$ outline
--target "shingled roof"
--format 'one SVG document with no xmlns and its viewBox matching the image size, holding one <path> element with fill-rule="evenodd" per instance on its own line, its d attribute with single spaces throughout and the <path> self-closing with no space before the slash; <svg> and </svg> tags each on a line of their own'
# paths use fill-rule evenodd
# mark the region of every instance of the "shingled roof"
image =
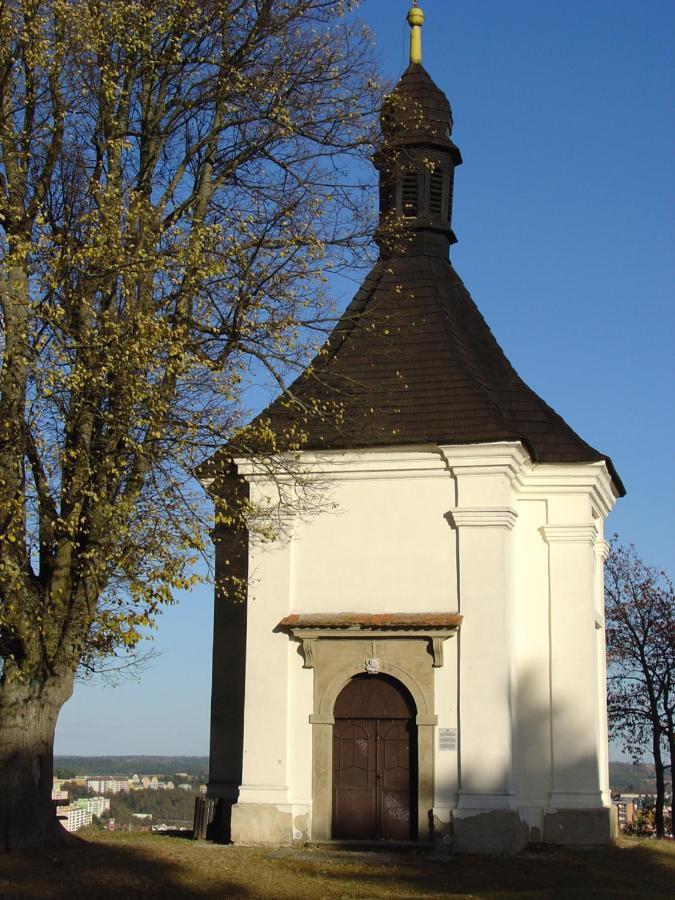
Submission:
<svg viewBox="0 0 675 900">
<path fill-rule="evenodd" d="M 468 444 L 507 441 L 521 441 L 536 463 L 589 463 L 605 461 L 619 494 L 626 493 L 610 459 L 590 446 L 520 378 L 504 354 L 448 258 L 448 244 L 454 238 L 449 226 L 450 204 L 445 222 L 430 219 L 422 197 L 418 218 L 406 220 L 411 240 L 396 252 L 384 251 L 317 358 L 291 386 L 252 422 L 269 424 L 274 432 L 302 431 L 302 449 L 354 449 L 416 444 Z M 420 172 L 424 172 L 428 147 L 447 161 L 449 174 L 462 159 L 450 136 L 453 127 L 449 102 L 420 64 L 408 67 L 383 110 L 384 143 L 379 154 L 398 153 L 402 144 L 420 159 Z M 388 112 L 402 97 L 421 109 L 406 134 L 393 124 Z"/>
<path fill-rule="evenodd" d="M 438 138 L 444 144 L 448 145 L 453 123 L 451 107 L 445 94 L 434 82 L 422 64 L 411 63 L 401 77 L 394 89 L 385 100 L 383 107 L 382 122 L 384 137 L 389 141 L 403 138 L 407 144 L 416 139 Z M 405 135 L 401 134 L 401 129 L 405 129 Z"/>
<path fill-rule="evenodd" d="M 279 433 L 297 422 L 307 436 L 302 446 L 307 449 L 345 449 L 421 443 L 464 444 L 521 440 L 536 463 L 586 463 L 604 460 L 620 493 L 624 489 L 610 459 L 590 446 L 520 378 L 508 360 L 449 260 L 421 254 L 400 256 L 378 261 L 341 319 L 321 354 L 296 382 L 261 414 Z M 342 421 L 336 423 L 331 412 L 342 406 Z"/>
</svg>

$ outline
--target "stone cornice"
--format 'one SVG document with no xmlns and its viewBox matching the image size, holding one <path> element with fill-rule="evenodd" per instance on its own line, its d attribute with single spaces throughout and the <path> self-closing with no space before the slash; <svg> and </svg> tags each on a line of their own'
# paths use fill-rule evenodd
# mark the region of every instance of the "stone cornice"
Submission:
<svg viewBox="0 0 675 900">
<path fill-rule="evenodd" d="M 260 462 L 247 456 L 234 459 L 239 474 L 249 480 L 270 478 L 273 471 L 279 469 L 278 479 L 283 480 L 292 478 L 292 468 L 309 476 L 331 480 L 353 480 L 383 478 L 447 477 L 449 473 L 466 475 L 505 474 L 511 480 L 526 467 L 532 467 L 529 455 L 520 442 L 496 442 L 471 445 L 412 445 L 387 448 L 319 451 L 302 451 L 280 456 L 278 463 L 272 458 Z"/>
<path fill-rule="evenodd" d="M 544 499 L 552 495 L 585 493 L 590 495 L 593 511 L 598 517 L 605 518 L 612 509 L 618 496 L 605 462 L 592 463 L 558 464 L 537 464 L 528 469 L 523 468 L 516 478 L 517 493 L 525 496 Z"/>
<path fill-rule="evenodd" d="M 529 470 L 532 464 L 530 456 L 520 442 L 495 442 L 497 443 L 466 445 L 444 445 L 439 447 L 441 453 L 453 475 L 458 476 L 480 476 L 502 474 L 512 481 L 525 470 Z"/>
<path fill-rule="evenodd" d="M 609 542 L 602 538 L 597 540 L 595 546 L 595 550 L 596 554 L 601 561 L 605 562 L 609 555 L 611 548 L 611 546 Z"/>
<path fill-rule="evenodd" d="M 239 473 L 249 481 L 271 479 L 276 465 L 280 471 L 273 476 L 281 481 L 292 481 L 295 473 L 320 482 L 396 479 L 433 478 L 448 478 L 449 474 L 446 463 L 435 444 L 379 449 L 317 451 L 302 451 L 279 458 L 279 464 L 272 458 L 263 463 L 247 457 L 234 459 Z"/>
<path fill-rule="evenodd" d="M 460 625 L 463 618 L 459 613 L 437 611 L 408 613 L 397 612 L 375 613 L 352 612 L 342 613 L 292 613 L 283 618 L 276 627 L 280 630 L 288 629 L 329 631 L 342 630 L 371 630 L 375 631 L 452 629 Z"/>
<path fill-rule="evenodd" d="M 212 494 L 211 488 L 214 483 L 216 479 L 213 477 L 202 477 L 197 479 L 198 480 L 203 489 L 210 495 Z"/>
<path fill-rule="evenodd" d="M 510 531 L 514 528 L 518 515 L 516 511 L 509 507 L 462 507 L 451 509 L 446 516 L 452 526 L 456 528 L 471 527 L 495 527 L 504 528 Z"/>
<path fill-rule="evenodd" d="M 595 516 L 605 518 L 614 506 L 618 494 L 605 463 L 533 463 L 527 451 L 520 442 L 496 442 L 470 445 L 439 445 L 431 444 L 369 449 L 294 452 L 263 460 L 240 456 L 234 460 L 239 474 L 250 482 L 263 481 L 293 482 L 299 475 L 316 483 L 340 481 L 360 481 L 439 478 L 455 477 L 459 478 L 504 475 L 518 496 L 545 499 L 553 495 L 589 494 Z M 209 479 L 202 479 L 205 489 L 210 490 Z"/>
<path fill-rule="evenodd" d="M 390 613 L 369 615 L 361 614 L 294 614 L 286 617 L 277 625 L 277 630 L 288 632 L 291 637 L 301 643 L 304 660 L 303 668 L 310 669 L 315 667 L 317 646 L 322 639 L 344 639 L 359 640 L 366 644 L 375 640 L 400 639 L 419 639 L 428 640 L 434 667 L 442 667 L 444 663 L 443 642 L 457 633 L 462 622 L 462 615 L 455 613 Z M 376 674 L 379 660 L 370 658 L 367 651 L 364 657 L 364 671 Z"/>
<path fill-rule="evenodd" d="M 311 669 L 315 667 L 317 646 L 322 639 L 349 639 L 362 641 L 367 648 L 368 643 L 377 640 L 400 639 L 419 639 L 428 641 L 434 668 L 444 667 L 443 645 L 445 640 L 455 635 L 460 630 L 458 626 L 451 629 L 441 629 L 389 630 L 385 631 L 348 629 L 337 630 L 333 629 L 316 630 L 290 629 L 288 634 L 301 644 L 303 656 L 303 669 Z M 380 670 L 371 664 L 378 661 L 370 658 L 366 649 L 364 657 L 364 671 L 375 674 Z"/>
<path fill-rule="evenodd" d="M 578 524 L 558 524 L 542 526 L 539 530 L 544 540 L 547 544 L 560 543 L 585 543 L 595 546 L 597 538 L 597 526 L 592 523 L 582 523 Z"/>
</svg>

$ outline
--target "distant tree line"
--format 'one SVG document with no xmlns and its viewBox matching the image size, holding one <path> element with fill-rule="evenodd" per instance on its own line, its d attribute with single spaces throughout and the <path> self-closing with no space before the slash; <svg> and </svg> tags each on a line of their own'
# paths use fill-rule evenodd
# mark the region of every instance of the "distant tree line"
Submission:
<svg viewBox="0 0 675 900">
<path fill-rule="evenodd" d="M 609 767 L 610 786 L 613 791 L 636 793 L 644 795 L 654 795 L 656 791 L 655 769 L 652 763 L 644 763 L 638 764 L 626 762 L 610 762 Z"/>
<path fill-rule="evenodd" d="M 196 756 L 56 756 L 54 762 L 54 775 L 59 778 L 72 778 L 78 775 L 118 775 L 122 773 L 130 777 L 134 774 L 141 776 L 167 776 L 176 782 L 175 773 L 180 772 L 202 780 L 206 780 L 208 771 L 208 757 Z"/>
<path fill-rule="evenodd" d="M 113 817 L 116 823 L 127 824 L 134 822 L 133 813 L 152 814 L 152 825 L 166 822 L 170 824 L 179 821 L 192 822 L 193 818 L 196 792 L 192 791 L 176 790 L 172 791 L 140 790 L 127 793 L 119 793 L 110 796 L 110 810 L 103 815 L 101 821 L 105 822 Z"/>
</svg>

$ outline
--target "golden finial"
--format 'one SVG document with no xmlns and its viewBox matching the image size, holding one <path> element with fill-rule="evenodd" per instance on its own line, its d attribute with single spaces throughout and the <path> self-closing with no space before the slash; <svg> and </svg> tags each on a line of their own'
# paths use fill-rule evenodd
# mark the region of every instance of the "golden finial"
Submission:
<svg viewBox="0 0 675 900">
<path fill-rule="evenodd" d="M 421 64 L 422 60 L 422 41 L 421 30 L 424 20 L 424 13 L 417 5 L 417 0 L 413 0 L 413 7 L 408 11 L 407 20 L 411 27 L 410 46 L 410 60 L 411 64 Z"/>
</svg>

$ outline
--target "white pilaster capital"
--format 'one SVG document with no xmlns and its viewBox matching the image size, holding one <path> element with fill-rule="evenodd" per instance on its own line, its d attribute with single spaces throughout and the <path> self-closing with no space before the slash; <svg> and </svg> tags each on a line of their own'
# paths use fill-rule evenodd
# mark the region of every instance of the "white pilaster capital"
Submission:
<svg viewBox="0 0 675 900">
<path fill-rule="evenodd" d="M 516 479 L 517 491 L 522 495 L 545 499 L 552 496 L 577 495 L 588 495 L 595 513 L 601 518 L 606 518 L 616 502 L 618 494 L 605 463 L 598 463 L 540 464 L 522 468 Z"/>
<path fill-rule="evenodd" d="M 606 561 L 609 555 L 611 548 L 611 546 L 609 542 L 602 538 L 596 541 L 595 548 L 596 555 L 602 562 Z"/>
<path fill-rule="evenodd" d="M 447 445 L 439 446 L 440 453 L 454 476 L 470 476 L 503 475 L 511 482 L 525 470 L 530 470 L 532 463 L 529 454 L 520 442 L 497 442 L 488 444 L 466 445 Z"/>
<path fill-rule="evenodd" d="M 542 526 L 539 530 L 545 542 L 550 545 L 556 543 L 568 544 L 571 543 L 578 543 L 595 545 L 597 538 L 597 526 L 592 523 L 583 523 L 579 524 L 552 524 Z"/>
<path fill-rule="evenodd" d="M 504 528 L 510 531 L 514 528 L 518 514 L 512 507 L 460 507 L 451 509 L 446 516 L 452 526 L 456 528 L 469 527 L 491 527 Z"/>
</svg>

